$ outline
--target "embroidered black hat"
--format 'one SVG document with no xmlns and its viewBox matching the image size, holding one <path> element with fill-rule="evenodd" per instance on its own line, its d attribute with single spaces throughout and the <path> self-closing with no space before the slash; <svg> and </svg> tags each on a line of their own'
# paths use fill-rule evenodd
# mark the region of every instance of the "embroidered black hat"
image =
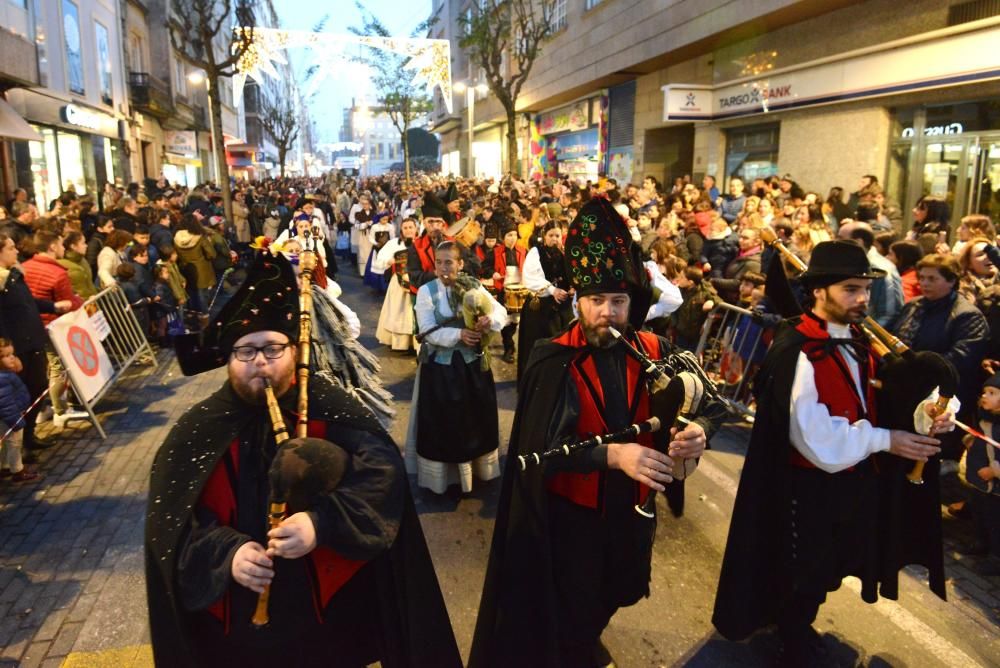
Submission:
<svg viewBox="0 0 1000 668">
<path fill-rule="evenodd" d="M 836 240 L 821 242 L 812 251 L 808 268 L 797 278 L 805 284 L 815 287 L 820 287 L 851 278 L 873 279 L 885 277 L 886 271 L 872 267 L 864 249 L 855 242 Z"/>
<path fill-rule="evenodd" d="M 448 226 L 454 222 L 452 213 L 448 209 L 446 203 L 433 192 L 427 191 L 424 195 L 421 210 L 422 216 L 426 218 L 430 217 L 443 219 Z"/>
<path fill-rule="evenodd" d="M 593 197 L 583 206 L 569 226 L 564 255 L 568 276 L 579 297 L 599 293 L 627 293 L 631 295 L 630 321 L 635 328 L 642 326 L 652 298 L 649 276 L 641 260 L 641 249 L 633 241 L 623 218 L 604 197 Z"/>
<path fill-rule="evenodd" d="M 175 338 L 175 347 L 182 372 L 186 375 L 192 375 L 224 365 L 234 345 L 242 336 L 259 331 L 275 331 L 285 334 L 291 342 L 297 339 L 299 328 L 299 303 L 297 283 L 293 267 L 283 255 L 274 256 L 265 251 L 258 254 L 248 271 L 246 280 L 235 294 L 201 332 L 183 335 Z"/>
</svg>

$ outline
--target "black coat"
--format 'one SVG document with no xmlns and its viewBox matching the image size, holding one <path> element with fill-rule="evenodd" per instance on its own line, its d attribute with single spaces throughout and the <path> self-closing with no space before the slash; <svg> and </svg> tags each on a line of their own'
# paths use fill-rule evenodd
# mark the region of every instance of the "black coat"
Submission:
<svg viewBox="0 0 1000 668">
<path fill-rule="evenodd" d="M 791 391 L 799 354 L 808 338 L 793 328 L 794 321 L 781 326 L 756 376 L 754 391 L 758 408 L 734 506 L 716 597 L 712 622 L 723 636 L 734 641 L 742 640 L 757 630 L 776 622 L 782 595 L 787 593 L 790 574 L 783 571 L 781 553 L 787 528 L 787 514 L 784 510 L 790 469 L 789 458 L 792 446 L 789 439 Z M 931 566 L 931 589 L 944 599 L 943 570 L 941 564 L 940 519 L 939 505 L 923 502 L 938 495 L 936 459 L 924 474 L 928 484 L 917 486 L 904 481 L 901 469 L 909 470 L 909 464 L 888 453 L 879 456 L 878 466 L 883 475 L 879 482 L 879 528 L 877 534 L 879 559 L 866 563 L 862 573 L 856 573 L 861 579 L 863 600 L 873 604 L 879 596 L 896 599 L 898 570 L 907 563 L 924 563 Z M 920 505 L 934 513 L 933 517 L 913 512 L 914 505 L 900 503 L 900 494 L 920 494 Z M 900 536 L 920 535 L 925 542 L 901 545 Z M 937 520 L 936 542 L 919 528 L 933 524 Z M 885 472 L 891 472 L 894 478 L 888 479 Z"/>
<path fill-rule="evenodd" d="M 329 435 L 352 457 L 347 473 L 327 504 L 338 521 L 334 527 L 317 524 L 317 539 L 350 559 L 365 559 L 374 584 L 367 594 L 379 616 L 381 637 L 377 639 L 383 667 L 431 668 L 461 666 L 461 661 L 406 480 L 402 460 L 394 443 L 370 412 L 344 390 L 317 376 L 310 381 L 310 419 L 327 421 Z M 193 639 L 199 613 L 189 612 L 180 601 L 191 598 L 178 585 L 180 554 L 192 529 L 193 512 L 210 475 L 221 463 L 232 441 L 247 428 L 271 430 L 264 411 L 240 402 L 228 383 L 212 396 L 196 405 L 181 417 L 156 455 L 151 474 L 145 536 L 146 580 L 154 658 L 159 666 L 199 666 Z M 296 397 L 293 391 L 279 401 L 285 415 L 292 415 Z M 364 542 L 369 536 L 380 535 L 391 540 L 391 545 Z M 232 585 L 228 570 L 219 574 L 223 586 Z M 245 538 L 225 547 L 235 549 Z M 366 504 L 368 499 L 377 499 L 376 506 Z M 212 579 L 205 587 L 220 585 Z"/>
<path fill-rule="evenodd" d="M 54 303 L 47 300 L 36 300 L 25 282 L 23 272 L 16 266 L 11 268 L 6 280 L 0 284 L 0 337 L 12 340 L 16 354 L 22 354 L 42 350 L 48 340 L 47 332 L 40 318 L 40 313 L 55 313 Z"/>
<path fill-rule="evenodd" d="M 540 452 L 549 448 L 547 429 L 538 426 L 550 424 L 560 404 L 568 378 L 569 365 L 581 350 L 542 339 L 533 348 L 530 360 L 519 385 L 519 396 L 505 468 L 490 554 L 468 668 L 545 667 L 560 667 L 558 640 L 558 606 L 552 573 L 553 568 L 548 521 L 548 493 L 545 486 L 545 466 L 531 467 L 521 472 L 517 455 Z M 675 486 L 681 498 L 674 497 L 673 503 L 682 502 L 683 486 L 680 480 L 668 486 L 668 491 Z M 700 417 L 698 421 L 710 436 L 714 423 Z M 671 345 L 661 338 L 661 350 L 668 350 Z M 720 415 L 726 410 L 716 405 Z"/>
</svg>

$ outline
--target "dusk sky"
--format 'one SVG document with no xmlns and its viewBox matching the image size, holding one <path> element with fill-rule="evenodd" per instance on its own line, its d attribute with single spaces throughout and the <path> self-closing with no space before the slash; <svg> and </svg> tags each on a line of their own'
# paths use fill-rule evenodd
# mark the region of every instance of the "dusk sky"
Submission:
<svg viewBox="0 0 1000 668">
<path fill-rule="evenodd" d="M 318 143 L 337 142 L 344 108 L 351 106 L 351 99 L 366 95 L 369 101 L 374 100 L 374 91 L 356 66 L 345 62 L 335 54 L 330 55 L 331 75 L 320 84 L 310 103 L 310 115 L 316 121 Z M 324 15 L 329 15 L 322 32 L 348 35 L 348 28 L 362 26 L 362 14 L 352 0 L 304 2 L 300 0 L 273 0 L 283 29 L 312 31 Z M 403 3 L 396 0 L 365 0 L 364 6 L 399 37 L 408 36 L 413 28 L 429 16 L 431 9 L 431 0 L 413 0 Z M 288 56 L 303 91 L 308 90 L 310 84 L 303 81 L 306 71 L 314 62 L 314 55 L 309 49 L 297 49 L 289 52 Z"/>
</svg>

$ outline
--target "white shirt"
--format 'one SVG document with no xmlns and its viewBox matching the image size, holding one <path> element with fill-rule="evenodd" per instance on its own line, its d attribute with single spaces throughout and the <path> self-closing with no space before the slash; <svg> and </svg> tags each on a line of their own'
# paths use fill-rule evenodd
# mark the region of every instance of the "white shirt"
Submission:
<svg viewBox="0 0 1000 668">
<path fill-rule="evenodd" d="M 876 452 L 888 451 L 890 447 L 890 430 L 876 427 L 864 418 L 851 424 L 845 417 L 831 416 L 826 405 L 819 402 L 814 367 L 804 352 L 799 352 L 790 399 L 790 442 L 811 463 L 825 472 L 836 473 L 855 465 Z M 918 406 L 914 413 L 915 427 L 919 433 L 927 434 L 933 421 L 923 409 L 926 402 L 936 399 L 936 389 L 929 399 Z M 843 356 L 864 406 L 866 393 L 861 384 L 858 361 L 844 351 Z M 832 338 L 850 338 L 849 326 L 827 323 L 827 330 Z M 948 409 L 956 413 L 959 406 L 958 400 L 953 398 Z"/>
<path fill-rule="evenodd" d="M 683 297 L 679 288 L 666 278 L 660 271 L 656 263 L 650 260 L 645 262 L 644 266 L 648 269 L 653 287 L 660 290 L 659 299 L 651 305 L 646 317 L 646 321 L 668 315 L 679 309 L 683 302 Z"/>
<path fill-rule="evenodd" d="M 546 278 L 540 260 L 540 253 L 537 246 L 530 249 L 527 254 L 522 269 L 522 284 L 534 293 L 538 294 L 543 291 L 549 296 L 553 296 L 556 288 Z"/>
<path fill-rule="evenodd" d="M 375 273 L 383 273 L 389 269 L 394 262 L 395 253 L 402 250 L 406 250 L 405 242 L 398 238 L 391 238 L 376 255 L 372 262 L 372 271 Z"/>
<path fill-rule="evenodd" d="M 430 283 L 420 287 L 416 296 L 415 307 L 416 318 L 419 332 L 424 333 L 436 326 L 435 311 L 435 305 L 430 292 Z M 462 327 L 443 327 L 427 335 L 424 340 L 428 343 L 440 347 L 455 347 L 460 341 Z M 489 316 L 491 322 L 490 329 L 498 332 L 506 325 L 508 316 L 506 309 L 491 296 L 483 287 L 478 287 L 480 293 L 486 296 L 493 304 L 493 308 Z M 447 288 L 436 278 L 432 283 L 438 283 L 438 293 L 441 303 L 439 307 L 440 313 L 448 319 L 454 315 L 447 298 L 448 292 L 453 288 Z"/>
</svg>

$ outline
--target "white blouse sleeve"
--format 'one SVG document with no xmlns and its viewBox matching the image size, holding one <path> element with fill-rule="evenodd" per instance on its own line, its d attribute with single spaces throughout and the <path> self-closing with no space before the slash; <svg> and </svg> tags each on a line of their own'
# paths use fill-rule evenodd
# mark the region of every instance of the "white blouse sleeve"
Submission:
<svg viewBox="0 0 1000 668">
<path fill-rule="evenodd" d="M 419 332 L 424 334 L 437 325 L 434 313 L 434 304 L 430 294 L 429 284 L 422 285 L 417 293 L 414 307 Z M 444 327 L 426 335 L 425 342 L 440 347 L 454 347 L 460 342 L 461 328 L 457 327 Z"/>
<path fill-rule="evenodd" d="M 792 445 L 810 462 L 823 471 L 834 473 L 844 470 L 862 461 L 873 453 L 890 450 L 890 430 L 874 427 L 866 418 L 850 424 L 846 418 L 831 416 L 827 407 L 819 402 L 813 366 L 804 353 L 799 352 L 791 393 L 790 410 L 790 440 Z"/>
<path fill-rule="evenodd" d="M 533 292 L 538 293 L 544 290 L 549 297 L 554 294 L 555 287 L 546 279 L 544 273 L 540 260 L 540 253 L 537 246 L 529 250 L 525 259 L 522 270 L 522 279 L 524 286 Z"/>
<path fill-rule="evenodd" d="M 659 299 L 651 305 L 647 314 L 646 321 L 668 315 L 679 309 L 684 301 L 679 288 L 666 278 L 659 270 L 655 263 L 650 261 L 643 264 L 649 271 L 653 286 L 660 291 Z"/>
<path fill-rule="evenodd" d="M 484 287 L 478 287 L 479 291 L 489 299 L 493 304 L 493 308 L 490 315 L 491 323 L 491 330 L 498 332 L 507 324 L 508 318 L 508 314 L 504 306 L 497 301 Z"/>
<path fill-rule="evenodd" d="M 394 240 L 389 240 L 376 255 L 372 262 L 372 271 L 375 273 L 383 273 L 388 270 L 394 261 L 394 255 L 400 248 L 401 244 L 397 244 Z"/>
</svg>

